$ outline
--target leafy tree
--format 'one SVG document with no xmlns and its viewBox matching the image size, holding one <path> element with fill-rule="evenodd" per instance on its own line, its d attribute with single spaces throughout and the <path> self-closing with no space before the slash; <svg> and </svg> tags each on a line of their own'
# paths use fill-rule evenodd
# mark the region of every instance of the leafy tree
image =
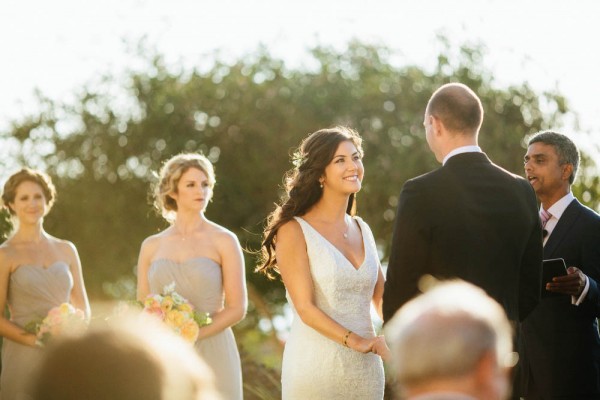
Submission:
<svg viewBox="0 0 600 400">
<path fill-rule="evenodd" d="M 356 128 L 364 136 L 366 178 L 363 191 L 359 195 L 359 211 L 371 225 L 382 252 L 386 254 L 399 192 L 404 180 L 437 167 L 424 139 L 422 124 L 424 108 L 432 92 L 445 82 L 460 81 L 474 89 L 481 97 L 486 112 L 480 144 L 499 165 L 521 174 L 526 135 L 557 125 L 568 111 L 567 101 L 558 93 L 537 94 L 526 84 L 504 88 L 495 87 L 491 73 L 481 66 L 483 48 L 464 46 L 453 57 L 449 48 L 443 49 L 433 72 L 413 65 L 395 66 L 390 60 L 395 54 L 388 48 L 352 42 L 343 53 L 321 46 L 310 51 L 316 66 L 310 70 L 286 68 L 284 61 L 272 57 L 263 48 L 228 65 L 217 58 L 207 71 L 171 71 L 159 55 L 147 56 L 148 68 L 143 71 L 128 71 L 122 77 L 107 76 L 97 85 L 84 88 L 72 105 L 40 97 L 42 112 L 15 123 L 9 136 L 20 144 L 21 152 L 14 155 L 18 162 L 41 164 L 55 177 L 60 199 L 47 219 L 47 230 L 74 241 L 80 251 L 91 295 L 101 296 L 120 287 L 105 285 L 133 275 L 141 239 L 167 226 L 150 208 L 148 192 L 161 161 L 181 151 L 201 151 L 215 163 L 218 178 L 214 199 L 206 215 L 234 231 L 248 249 L 258 249 L 263 222 L 279 195 L 283 172 L 290 168 L 289 153 L 310 131 L 342 123 Z M 282 288 L 252 273 L 256 259 L 250 253 L 247 258 L 249 280 L 271 303 L 282 300 Z M 598 206 L 598 178 L 584 176 L 576 190 L 590 206 Z M 592 165 L 590 157 L 584 157 L 584 165 Z"/>
<path fill-rule="evenodd" d="M 68 104 L 38 96 L 42 111 L 14 123 L 10 132 L 4 132 L 5 143 L 11 142 L 13 162 L 44 168 L 55 178 L 59 199 L 46 221 L 46 228 L 54 235 L 72 240 L 80 250 L 86 282 L 92 299 L 133 297 L 135 289 L 134 273 L 139 246 L 143 238 L 167 226 L 151 209 L 148 192 L 162 161 L 179 152 L 203 152 L 215 164 L 217 176 L 214 199 L 206 215 L 236 233 L 247 250 L 259 249 L 264 220 L 281 194 L 282 174 L 291 167 L 288 156 L 309 132 L 342 123 L 358 130 L 364 138 L 366 179 L 358 197 L 359 212 L 371 225 L 383 258 L 387 255 L 399 192 L 405 180 L 438 167 L 425 142 L 422 123 L 425 104 L 435 89 L 444 83 L 458 81 L 467 84 L 481 97 L 486 113 L 480 139 L 481 145 L 494 161 L 512 172 L 521 173 L 526 136 L 540 130 L 559 126 L 570 107 L 560 93 L 536 93 L 526 84 L 498 88 L 490 72 L 481 65 L 485 50 L 479 46 L 463 46 L 455 51 L 446 44 L 441 50 L 436 67 L 430 71 L 415 65 L 397 65 L 398 55 L 386 47 L 353 42 L 342 52 L 319 46 L 310 52 L 314 68 L 290 68 L 262 48 L 231 63 L 222 62 L 216 54 L 210 68 L 179 72 L 167 67 L 162 57 L 142 48 L 147 67 L 142 71 L 127 71 L 121 76 L 107 76 L 81 90 L 76 101 Z M 250 251 L 245 255 L 251 300 L 249 317 L 236 329 L 247 331 L 249 358 L 267 352 L 276 356 L 262 361 L 275 367 L 281 346 L 271 325 L 284 299 L 282 284 L 253 273 L 257 257 Z M 573 191 L 595 209 L 600 205 L 600 178 L 591 174 L 593 162 L 584 152 L 582 175 Z M 277 380 L 267 374 L 261 378 L 265 387 L 248 389 L 253 392 L 270 391 Z M 270 340 L 258 336 L 254 327 L 260 323 Z M 0 233 L 9 230 L 5 220 L 0 219 Z"/>
</svg>

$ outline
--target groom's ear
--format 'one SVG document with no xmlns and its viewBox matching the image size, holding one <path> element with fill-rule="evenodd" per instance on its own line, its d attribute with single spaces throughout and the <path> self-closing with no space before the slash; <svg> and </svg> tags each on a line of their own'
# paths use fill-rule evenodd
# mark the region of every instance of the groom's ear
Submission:
<svg viewBox="0 0 600 400">
<path fill-rule="evenodd" d="M 434 115 L 430 115 L 431 121 L 431 125 L 435 136 L 439 136 L 445 128 L 445 127 L 441 119 L 440 119 Z"/>
</svg>

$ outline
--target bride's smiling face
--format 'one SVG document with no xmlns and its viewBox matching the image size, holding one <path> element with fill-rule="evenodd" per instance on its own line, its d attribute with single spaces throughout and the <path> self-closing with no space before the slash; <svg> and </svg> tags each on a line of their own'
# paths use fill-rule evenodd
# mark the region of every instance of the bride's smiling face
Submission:
<svg viewBox="0 0 600 400">
<path fill-rule="evenodd" d="M 321 182 L 325 189 L 342 192 L 346 194 L 357 193 L 361 188 L 364 175 L 364 169 L 362 161 L 362 154 L 356 147 L 352 141 L 347 140 L 340 143 L 331 161 L 325 169 Z"/>
<path fill-rule="evenodd" d="M 204 211 L 212 196 L 212 186 L 206 174 L 198 168 L 190 168 L 182 174 L 177 185 L 177 192 L 169 194 L 176 202 L 178 211 L 186 210 L 195 211 Z"/>
</svg>

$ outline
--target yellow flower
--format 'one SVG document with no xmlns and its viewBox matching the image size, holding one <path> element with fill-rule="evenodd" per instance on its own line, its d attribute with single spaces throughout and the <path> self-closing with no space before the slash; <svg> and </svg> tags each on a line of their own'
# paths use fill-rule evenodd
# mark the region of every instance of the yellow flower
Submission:
<svg viewBox="0 0 600 400">
<path fill-rule="evenodd" d="M 175 310 L 170 310 L 170 311 L 166 313 L 166 317 L 165 320 L 168 325 L 172 327 L 180 327 L 186 319 L 184 314 L 179 311 Z"/>
<path fill-rule="evenodd" d="M 162 301 L 161 306 L 161 307 L 164 312 L 168 312 L 173 308 L 174 302 L 172 297 L 170 296 L 165 296 Z"/>
<path fill-rule="evenodd" d="M 184 304 L 180 304 L 177 308 L 178 310 L 183 312 L 192 313 L 193 311 L 193 307 L 188 303 L 182 303 Z"/>
<path fill-rule="evenodd" d="M 199 329 L 197 324 L 192 320 L 187 320 L 183 325 L 181 328 L 180 333 L 183 338 L 187 341 L 192 343 L 196 341 L 198 337 L 199 333 Z"/>
<path fill-rule="evenodd" d="M 70 314 L 72 307 L 67 303 L 63 303 L 59 306 L 60 308 L 60 313 L 64 315 L 66 315 Z"/>
</svg>

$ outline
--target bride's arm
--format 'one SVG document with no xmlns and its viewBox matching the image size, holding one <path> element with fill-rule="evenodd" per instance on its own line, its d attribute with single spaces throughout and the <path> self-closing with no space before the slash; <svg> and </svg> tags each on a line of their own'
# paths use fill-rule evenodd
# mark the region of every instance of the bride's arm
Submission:
<svg viewBox="0 0 600 400">
<path fill-rule="evenodd" d="M 372 300 L 373 305 L 379 317 L 383 320 L 382 307 L 382 302 L 383 304 L 382 298 L 384 289 L 385 279 L 382 271 L 381 266 L 378 266 L 378 272 L 377 281 L 374 290 Z"/>
<path fill-rule="evenodd" d="M 243 256 L 240 244 L 236 236 L 232 233 L 228 231 L 214 233 L 217 235 L 215 241 L 220 258 L 222 271 L 225 302 L 224 308 L 220 311 L 211 316 L 212 320 L 211 324 L 201 328 L 200 327 L 199 340 L 212 336 L 237 323 L 244 318 L 247 310 L 247 291 L 245 281 L 245 269 Z"/>
<path fill-rule="evenodd" d="M 380 264 L 378 267 L 378 276 L 373 295 L 372 302 L 374 306 L 379 317 L 383 320 L 382 307 L 382 299 L 384 288 L 385 280 Z M 374 345 L 373 352 L 381 356 L 384 361 L 388 362 L 390 358 L 390 350 L 386 343 L 384 336 L 380 334 L 378 342 Z"/>
<path fill-rule="evenodd" d="M 4 251 L 0 249 L 0 335 L 5 338 L 24 345 L 35 346 L 36 342 L 36 335 L 27 332 L 22 328 L 16 325 L 7 319 L 4 312 L 7 300 L 8 286 L 11 271 L 10 270 L 10 264 Z"/>
<path fill-rule="evenodd" d="M 309 267 L 309 263 L 305 240 L 298 221 L 292 220 L 280 227 L 277 232 L 276 245 L 276 256 L 277 264 L 285 286 L 291 298 L 296 311 L 304 323 L 330 339 L 341 344 L 346 340 L 346 345 L 354 350 L 365 353 L 370 352 L 377 338 L 368 339 L 353 333 L 348 334 L 349 330 L 335 321 L 316 306 L 314 298 L 314 289 Z"/>
</svg>

